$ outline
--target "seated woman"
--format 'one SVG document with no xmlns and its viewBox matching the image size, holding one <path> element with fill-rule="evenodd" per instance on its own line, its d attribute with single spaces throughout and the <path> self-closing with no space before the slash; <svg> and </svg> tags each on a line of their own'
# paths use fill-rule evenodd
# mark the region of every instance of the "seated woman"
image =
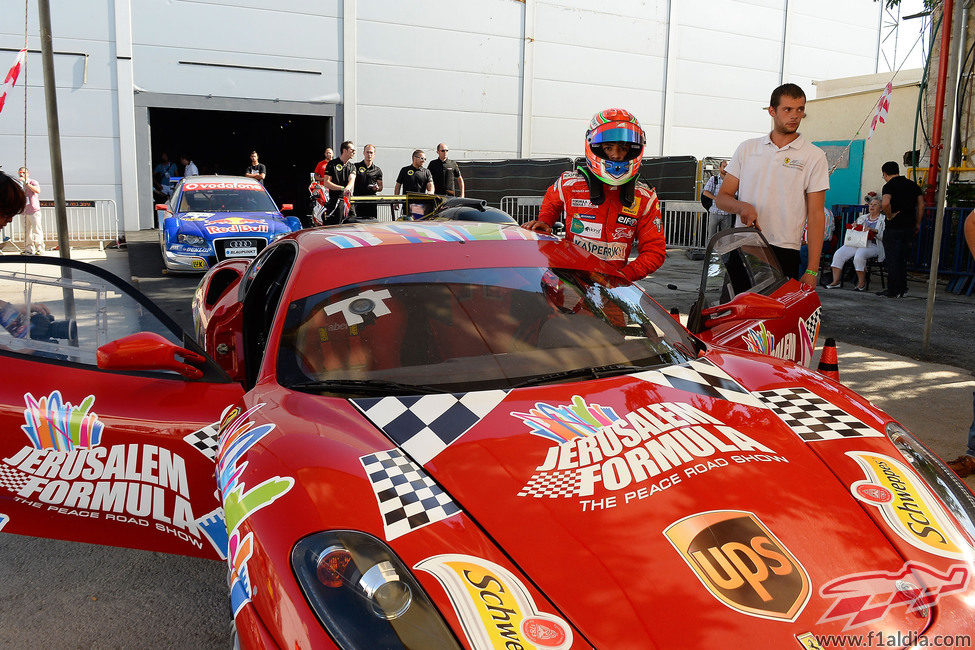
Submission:
<svg viewBox="0 0 975 650">
<path fill-rule="evenodd" d="M 826 288 L 831 289 L 839 287 L 842 269 L 845 263 L 852 257 L 859 283 L 854 287 L 854 291 L 864 291 L 866 287 L 866 267 L 869 259 L 875 257 L 882 262 L 884 258 L 884 251 L 882 242 L 885 220 L 884 216 L 881 211 L 881 203 L 879 199 L 873 197 L 868 204 L 868 213 L 858 217 L 855 223 L 857 229 L 865 229 L 868 233 L 868 242 L 866 247 L 857 247 L 844 245 L 836 251 L 831 262 L 832 282 Z"/>
</svg>

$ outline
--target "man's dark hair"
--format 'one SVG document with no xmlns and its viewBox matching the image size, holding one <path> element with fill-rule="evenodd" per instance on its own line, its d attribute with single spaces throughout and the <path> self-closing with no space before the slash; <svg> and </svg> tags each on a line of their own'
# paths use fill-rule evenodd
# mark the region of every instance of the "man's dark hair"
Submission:
<svg viewBox="0 0 975 650">
<path fill-rule="evenodd" d="M 882 165 L 882 173 L 888 175 L 895 176 L 899 175 L 899 164 L 895 161 L 888 161 Z"/>
<path fill-rule="evenodd" d="M 0 220 L 8 221 L 24 210 L 26 199 L 24 191 L 20 183 L 3 172 L 0 172 Z"/>
<path fill-rule="evenodd" d="M 417 149 L 412 152 L 412 157 L 415 157 L 424 153 L 424 150 L 422 149 Z"/>
<path fill-rule="evenodd" d="M 252 150 L 249 155 L 258 155 L 258 152 L 256 150 Z"/>
<path fill-rule="evenodd" d="M 786 83 L 774 89 L 772 92 L 770 100 L 770 108 L 777 109 L 783 95 L 790 98 L 797 99 L 805 99 L 806 97 L 802 88 L 795 84 L 791 83 Z"/>
<path fill-rule="evenodd" d="M 343 152 L 351 149 L 354 143 L 353 141 L 350 140 L 346 141 L 342 141 L 340 150 Z"/>
</svg>

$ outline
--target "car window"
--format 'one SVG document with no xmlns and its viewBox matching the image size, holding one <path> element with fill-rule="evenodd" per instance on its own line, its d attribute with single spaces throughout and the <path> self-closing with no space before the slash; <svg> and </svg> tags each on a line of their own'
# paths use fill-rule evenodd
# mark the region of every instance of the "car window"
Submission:
<svg viewBox="0 0 975 650">
<path fill-rule="evenodd" d="M 284 386 L 344 380 L 372 380 L 459 390 L 510 388 L 549 374 L 612 364 L 644 367 L 683 361 L 695 345 L 680 326 L 638 287 L 620 278 L 610 278 L 580 270 L 537 268 L 506 268 L 443 271 L 386 278 L 319 294 L 290 304 L 277 360 L 278 380 Z"/>
<path fill-rule="evenodd" d="M 705 257 L 698 299 L 689 312 L 688 327 L 693 333 L 701 329 L 700 310 L 726 303 L 741 293 L 752 292 L 769 295 L 787 281 L 770 247 L 760 232 L 752 228 L 740 228 L 719 233 L 712 239 Z"/>
<path fill-rule="evenodd" d="M 100 346 L 138 332 L 153 332 L 182 347 L 194 346 L 186 342 L 180 329 L 172 321 L 149 306 L 146 299 L 117 278 L 88 265 L 67 262 L 56 258 L 27 258 L 10 256 L 0 258 L 0 354 L 24 355 L 42 361 L 97 366 L 97 351 Z"/>
<path fill-rule="evenodd" d="M 276 212 L 277 208 L 267 193 L 261 189 L 254 190 L 242 189 L 192 189 L 183 191 L 179 208 L 180 212 L 200 211 L 217 212 Z"/>
</svg>

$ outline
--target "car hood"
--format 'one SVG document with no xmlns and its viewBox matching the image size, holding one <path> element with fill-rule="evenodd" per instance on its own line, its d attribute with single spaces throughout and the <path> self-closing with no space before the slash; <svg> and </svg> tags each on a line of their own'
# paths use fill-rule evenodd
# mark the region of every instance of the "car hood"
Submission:
<svg viewBox="0 0 975 650">
<path fill-rule="evenodd" d="M 253 213 L 231 212 L 190 212 L 177 215 L 179 232 L 207 237 L 237 234 L 254 235 L 258 236 L 283 232 L 290 232 L 290 228 L 285 224 L 280 213 L 271 213 L 257 212 Z"/>
<path fill-rule="evenodd" d="M 874 508 L 853 498 L 850 485 L 872 477 L 865 469 L 879 457 L 899 471 L 911 472 L 882 432 L 885 419 L 856 395 L 795 366 L 714 353 L 721 366 L 706 359 L 625 376 L 510 391 L 351 400 L 363 414 L 414 458 L 512 559 L 584 638 L 597 647 L 726 647 L 729 638 L 757 640 L 764 647 L 791 647 L 801 632 L 841 631 L 855 613 L 824 619 L 838 600 L 819 591 L 840 578 L 880 571 L 896 572 L 908 557 L 918 557 L 938 568 L 947 558 L 904 543 Z M 875 612 L 857 628 L 920 633 L 929 620 L 902 607 Z M 736 376 L 763 376 L 762 384 L 747 388 L 721 368 L 737 368 Z"/>
</svg>

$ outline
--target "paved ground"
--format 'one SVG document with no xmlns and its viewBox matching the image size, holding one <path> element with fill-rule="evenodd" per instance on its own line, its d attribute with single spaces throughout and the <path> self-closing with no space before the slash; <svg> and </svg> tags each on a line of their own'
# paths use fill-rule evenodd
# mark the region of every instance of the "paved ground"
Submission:
<svg viewBox="0 0 975 650">
<path fill-rule="evenodd" d="M 226 567 L 223 563 L 145 552 L 0 534 L 0 647 L 124 647 L 213 648 L 228 647 L 230 612 L 227 604 Z M 931 360 L 918 361 L 924 305 L 921 286 L 912 282 L 910 298 L 891 300 L 847 290 L 820 291 L 825 313 L 822 335 L 837 337 L 841 380 L 907 426 L 943 457 L 952 457 L 963 451 L 964 435 L 972 419 L 971 396 L 975 386 L 975 350 L 970 342 L 975 298 L 938 297 Z M 162 265 L 155 232 L 128 233 L 129 251 L 80 251 L 75 255 L 131 280 L 185 327 L 191 326 L 189 299 L 199 279 L 194 276 L 163 276 L 160 271 Z M 693 301 L 700 281 L 701 263 L 689 260 L 679 251 L 672 251 L 662 269 L 645 284 L 662 305 L 686 310 Z"/>
</svg>

